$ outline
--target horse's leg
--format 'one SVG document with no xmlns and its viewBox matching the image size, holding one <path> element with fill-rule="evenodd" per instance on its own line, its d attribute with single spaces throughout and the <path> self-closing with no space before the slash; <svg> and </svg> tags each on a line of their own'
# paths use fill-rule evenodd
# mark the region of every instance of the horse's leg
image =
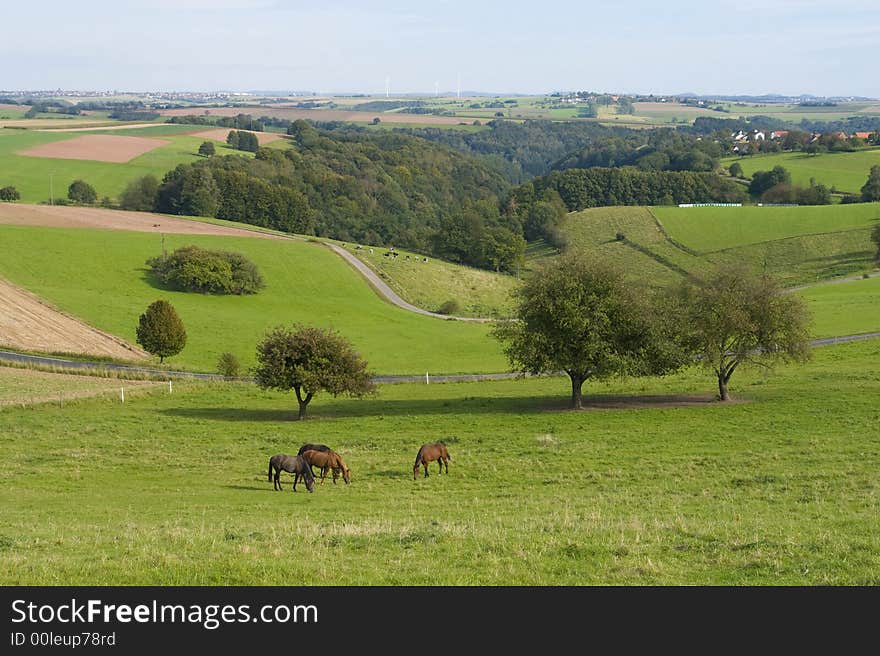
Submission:
<svg viewBox="0 0 880 656">
<path fill-rule="evenodd" d="M 445 467 L 445 473 L 448 474 L 448 458 L 446 457 L 443 458 L 443 463 Z"/>
<path fill-rule="evenodd" d="M 326 475 L 328 467 L 327 468 L 326 466 L 321 468 L 321 477 L 320 484 L 323 485 Z"/>
<path fill-rule="evenodd" d="M 293 487 L 292 489 L 295 493 L 296 489 L 296 485 L 298 481 L 299 475 L 297 472 L 294 472 L 294 478 Z"/>
<path fill-rule="evenodd" d="M 429 475 L 428 470 L 428 463 L 424 461 L 423 460 L 424 476 L 426 479 Z"/>
<path fill-rule="evenodd" d="M 274 487 L 275 491 L 277 491 L 281 489 L 280 484 L 280 470 L 276 469 L 274 473 Z"/>
</svg>

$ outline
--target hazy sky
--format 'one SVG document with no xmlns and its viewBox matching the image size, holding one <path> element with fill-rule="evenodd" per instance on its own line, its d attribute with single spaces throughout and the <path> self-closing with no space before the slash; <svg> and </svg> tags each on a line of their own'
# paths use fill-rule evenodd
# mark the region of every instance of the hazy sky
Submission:
<svg viewBox="0 0 880 656">
<path fill-rule="evenodd" d="M 740 94 L 778 93 L 880 97 L 880 0 L 646 0 L 561 2 L 454 0 L 409 1 L 187 0 L 46 0 L 3 3 L 1 89 L 238 90 L 260 89 L 384 93 L 386 76 L 392 92 L 455 91 L 459 74 L 463 90 L 535 93 L 579 89 L 610 92 Z"/>
</svg>

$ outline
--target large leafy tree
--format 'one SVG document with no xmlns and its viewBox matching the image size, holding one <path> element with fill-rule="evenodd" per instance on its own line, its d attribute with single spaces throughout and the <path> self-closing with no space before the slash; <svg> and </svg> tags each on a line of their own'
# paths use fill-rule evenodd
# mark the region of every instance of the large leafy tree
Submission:
<svg viewBox="0 0 880 656">
<path fill-rule="evenodd" d="M 147 352 L 160 357 L 160 364 L 165 358 L 178 354 L 186 344 L 187 336 L 183 323 L 171 304 L 164 300 L 157 300 L 149 306 L 139 319 L 139 324 L 136 330 L 137 343 L 144 347 Z"/>
<path fill-rule="evenodd" d="M 582 387 L 587 380 L 601 379 L 616 375 L 659 375 L 678 369 L 687 362 L 687 351 L 679 340 L 672 316 L 661 308 L 661 303 L 626 283 L 621 272 L 609 263 L 592 260 L 576 252 L 569 252 L 533 273 L 515 292 L 517 300 L 513 320 L 500 323 L 493 329 L 493 335 L 502 342 L 512 367 L 524 373 L 540 374 L 564 371 L 571 380 L 571 408 L 582 408 Z"/>
<path fill-rule="evenodd" d="M 263 389 L 294 390 L 299 406 L 298 419 L 305 419 L 308 404 L 317 393 L 325 391 L 334 396 L 345 394 L 359 398 L 376 390 L 365 361 L 345 338 L 333 330 L 295 324 L 291 327 L 277 327 L 271 330 L 257 346 L 257 357 L 258 365 L 255 371 L 255 383 Z"/>
<path fill-rule="evenodd" d="M 727 402 L 730 398 L 728 387 L 732 374 L 742 365 L 755 364 L 766 367 L 778 361 L 803 361 L 809 357 L 809 330 L 810 318 L 805 302 L 799 296 L 785 292 L 778 281 L 769 275 L 751 272 L 741 268 L 721 268 L 700 279 L 688 282 L 683 290 L 684 310 L 691 343 L 701 363 L 716 374 L 720 399 Z"/>
</svg>

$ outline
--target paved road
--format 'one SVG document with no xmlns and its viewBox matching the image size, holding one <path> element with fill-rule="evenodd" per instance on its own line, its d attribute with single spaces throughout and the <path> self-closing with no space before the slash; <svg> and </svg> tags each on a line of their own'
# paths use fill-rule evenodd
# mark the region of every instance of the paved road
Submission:
<svg viewBox="0 0 880 656">
<path fill-rule="evenodd" d="M 223 376 L 216 374 L 164 370 L 130 365 L 76 361 L 50 357 L 22 354 L 0 350 L 0 361 L 6 360 L 26 364 L 34 364 L 75 370 L 80 369 L 105 370 L 158 376 L 168 378 L 191 378 L 205 380 L 224 380 Z M 469 382 L 487 380 L 499 380 L 514 379 L 521 374 L 506 372 L 503 373 L 431 375 L 389 375 L 377 376 L 372 379 L 376 383 L 430 382 Z M 817 339 L 810 342 L 811 346 L 818 347 L 849 342 L 880 338 L 880 332 Z"/>
<path fill-rule="evenodd" d="M 424 315 L 444 319 L 453 319 L 462 321 L 481 322 L 488 322 L 493 320 L 485 318 L 451 316 L 433 312 L 418 307 L 404 300 L 389 287 L 377 274 L 358 258 L 343 247 L 327 242 L 322 242 L 343 258 L 364 277 L 377 292 L 395 305 L 407 310 Z"/>
</svg>

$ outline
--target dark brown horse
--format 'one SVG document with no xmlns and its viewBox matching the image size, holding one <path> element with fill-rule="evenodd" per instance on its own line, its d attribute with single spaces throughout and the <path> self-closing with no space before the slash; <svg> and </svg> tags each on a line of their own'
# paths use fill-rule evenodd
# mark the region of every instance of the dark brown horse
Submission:
<svg viewBox="0 0 880 656">
<path fill-rule="evenodd" d="M 282 470 L 294 474 L 294 478 L 292 490 L 296 492 L 296 485 L 300 477 L 304 480 L 308 492 L 313 492 L 314 486 L 314 477 L 308 463 L 304 460 L 302 456 L 289 456 L 285 454 L 279 454 L 270 458 L 268 472 L 268 480 L 273 481 L 273 469 L 274 471 L 274 488 L 277 492 L 282 489 L 280 482 L 280 475 Z"/>
<path fill-rule="evenodd" d="M 339 454 L 332 450 L 322 451 L 307 449 L 300 456 L 311 466 L 316 466 L 320 468 L 321 484 L 323 484 L 327 471 L 332 469 L 332 475 L 333 483 L 335 484 L 339 475 L 341 474 L 346 485 L 350 483 L 350 472 L 345 463 Z"/>
<path fill-rule="evenodd" d="M 413 468 L 413 477 L 415 481 L 420 466 L 424 466 L 424 477 L 428 477 L 428 463 L 437 460 L 439 467 L 438 473 L 442 473 L 444 464 L 448 475 L 448 461 L 452 459 L 448 452 L 446 445 L 442 442 L 423 444 L 417 454 Z"/>
</svg>

